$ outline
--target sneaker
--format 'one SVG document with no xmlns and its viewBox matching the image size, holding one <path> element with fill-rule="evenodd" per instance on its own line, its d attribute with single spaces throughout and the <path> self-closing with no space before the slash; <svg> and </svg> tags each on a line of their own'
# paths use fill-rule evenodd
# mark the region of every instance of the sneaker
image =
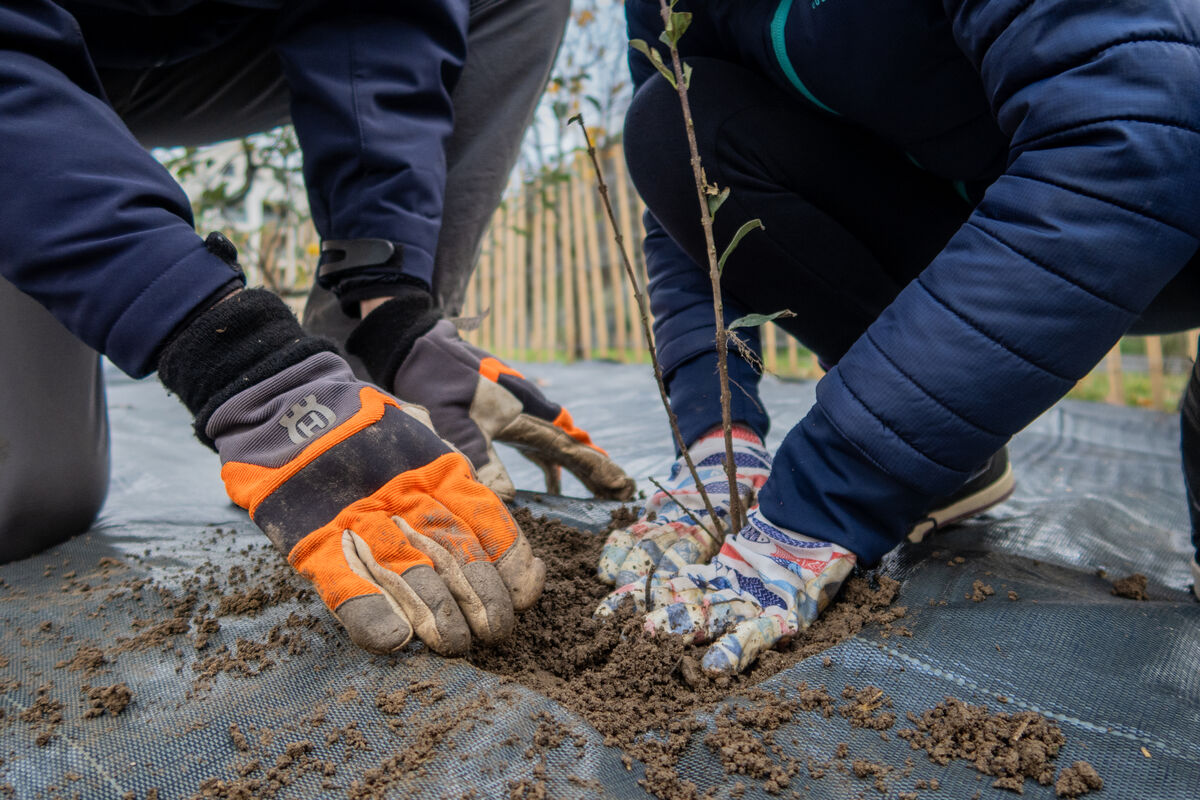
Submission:
<svg viewBox="0 0 1200 800">
<path fill-rule="evenodd" d="M 956 493 L 935 500 L 931 511 L 910 530 L 907 539 L 913 542 L 920 542 L 930 533 L 940 528 L 974 516 L 1008 499 L 1014 490 L 1015 482 L 1006 446 L 994 454 L 984 466 L 976 473 Z"/>
</svg>

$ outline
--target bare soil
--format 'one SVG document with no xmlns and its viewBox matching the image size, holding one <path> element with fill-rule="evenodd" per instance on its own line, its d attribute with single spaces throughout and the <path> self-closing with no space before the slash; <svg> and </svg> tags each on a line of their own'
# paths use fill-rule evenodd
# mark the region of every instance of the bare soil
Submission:
<svg viewBox="0 0 1200 800">
<path fill-rule="evenodd" d="M 676 637 L 648 636 L 631 608 L 604 622 L 591 615 L 608 590 L 593 574 L 604 537 L 518 510 L 517 519 L 547 566 L 547 588 L 538 603 L 520 617 L 515 635 L 498 647 L 473 651 L 469 662 L 553 699 L 580 715 L 612 746 L 621 749 L 626 767 L 643 766 L 646 791 L 664 800 L 702 800 L 706 795 L 678 773 L 679 760 L 697 738 L 731 777 L 730 795 L 738 798 L 752 781 L 770 793 L 796 794 L 803 784 L 835 772 L 875 790 L 914 800 L 920 790 L 937 790 L 937 781 L 908 781 L 915 763 L 882 764 L 856 756 L 844 742 L 826 759 L 790 757 L 775 735 L 801 713 L 817 715 L 835 724 L 874 731 L 887 740 L 900 712 L 878 687 L 845 685 L 840 691 L 802 683 L 767 693 L 758 684 L 812 655 L 831 668 L 834 660 L 823 652 L 872 624 L 885 636 L 913 636 L 902 623 L 908 610 L 897 603 L 899 583 L 885 576 L 854 576 L 819 621 L 778 648 L 763 654 L 746 674 L 714 681 L 698 667 L 704 647 Z M 159 595 L 156 612 L 134 620 L 126 633 L 114 631 L 87 645 L 62 636 L 63 660 L 55 668 L 93 679 L 81 687 L 85 705 L 69 712 L 87 719 L 123 714 L 134 698 L 127 683 L 96 686 L 95 676 L 118 671 L 122 653 L 158 649 L 182 657 L 181 647 L 194 647 L 192 700 L 199 700 L 221 678 L 252 679 L 307 649 L 312 635 L 335 636 L 332 622 L 295 612 L 261 636 L 211 644 L 226 616 L 257 616 L 270 606 L 311 599 L 311 592 L 272 549 L 249 547 L 242 564 L 225 570 L 207 562 L 173 591 L 143 577 L 118 581 L 125 564 L 108 558 L 82 580 L 70 571 L 64 589 L 124 602 Z M 199 783 L 195 798 L 271 798 L 303 776 L 316 774 L 323 788 L 357 800 L 393 797 L 399 783 L 426 776 L 426 765 L 438 754 L 457 748 L 457 738 L 518 702 L 506 688 L 450 696 L 441 682 L 413 680 L 401 688 L 369 694 L 349 686 L 329 699 L 374 715 L 407 740 L 402 750 L 369 740 L 355 723 L 326 726 L 324 702 L 287 732 L 306 726 L 313 738 L 272 747 L 275 729 L 229 726 L 230 758 L 218 776 Z M 1080 761 L 1055 776 L 1052 760 L 1063 740 L 1057 726 L 1035 714 L 995 715 L 949 698 L 942 706 L 907 716 L 915 728 L 898 733 L 939 763 L 966 757 L 998 787 L 1018 791 L 1027 778 L 1054 785 L 1061 796 L 1075 797 L 1104 785 L 1089 764 Z M 531 741 L 511 739 L 534 764 L 529 777 L 509 784 L 509 798 L 551 798 L 547 753 L 569 741 L 582 753 L 588 737 L 541 711 L 530 716 L 537 727 Z M 40 746 L 52 741 L 65 714 L 47 683 L 20 717 Z M 350 779 L 338 776 L 338 765 L 323 756 L 335 745 L 344 759 L 361 758 Z M 971 600 L 982 601 L 995 593 L 977 580 Z M 590 782 L 570 774 L 553 776 L 586 790 Z M 626 509 L 614 515 L 613 526 L 628 524 L 633 516 Z M 38 635 L 61 636 L 48 622 Z M 413 722 L 414 702 L 425 709 Z"/>
<path fill-rule="evenodd" d="M 753 687 L 792 664 L 826 650 L 873 623 L 889 627 L 906 615 L 906 607 L 894 605 L 900 584 L 884 576 L 873 584 L 862 577 L 851 578 L 838 599 L 814 625 L 778 649 L 764 653 L 747 673 L 729 679 L 711 680 L 698 667 L 704 648 L 678 637 L 645 635 L 638 616 L 629 612 L 601 622 L 591 615 L 610 589 L 594 577 L 603 538 L 521 510 L 516 517 L 538 555 L 547 563 L 547 584 L 540 602 L 522 615 L 512 638 L 497 647 L 472 653 L 468 659 L 480 668 L 509 677 L 579 713 L 614 746 L 645 766 L 644 788 L 663 800 L 687 800 L 700 797 L 698 787 L 680 777 L 675 766 L 695 734 L 704 729 L 695 712 L 713 709 L 733 696 L 753 701 L 754 711 L 727 709 L 717 716 L 717 730 L 704 740 L 730 772 L 763 780 L 769 790 L 785 787 L 800 767 L 781 762 L 771 751 L 770 732 L 790 720 L 801 705 L 830 714 L 834 701 L 824 689 L 804 689 L 800 701 L 786 700 Z M 860 725 L 877 726 L 892 715 L 876 693 L 864 702 L 852 688 L 843 715 Z M 614 518 L 614 525 L 629 524 L 628 516 Z"/>
<path fill-rule="evenodd" d="M 1148 579 L 1144 574 L 1136 573 L 1114 581 L 1110 593 L 1115 596 L 1138 601 L 1144 601 L 1149 599 L 1146 591 Z"/>
<path fill-rule="evenodd" d="M 944 766 L 957 759 L 970 761 L 976 770 L 985 775 L 994 776 L 993 787 L 1023 793 L 1026 778 L 1043 785 L 1056 785 L 1054 759 L 1066 740 L 1059 726 L 1051 720 L 1033 711 L 990 713 L 985 707 L 970 705 L 948 696 L 944 702 L 918 716 L 910 712 L 906 716 L 915 727 L 897 731 L 898 736 L 909 741 L 913 750 L 925 750 L 931 761 Z M 1103 785 L 1090 786 L 1088 779 L 1096 773 L 1087 762 L 1078 762 L 1059 773 L 1060 796 L 1076 797 Z"/>
</svg>

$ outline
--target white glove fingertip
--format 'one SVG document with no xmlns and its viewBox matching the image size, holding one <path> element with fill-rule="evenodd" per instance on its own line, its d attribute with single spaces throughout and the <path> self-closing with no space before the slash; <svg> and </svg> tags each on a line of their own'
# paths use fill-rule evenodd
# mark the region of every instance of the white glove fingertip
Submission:
<svg viewBox="0 0 1200 800">
<path fill-rule="evenodd" d="M 701 666 L 705 671 L 715 675 L 740 673 L 756 660 L 761 653 L 775 645 L 786 634 L 781 619 L 774 615 L 764 615 L 743 621 L 711 645 L 701 660 Z"/>
</svg>

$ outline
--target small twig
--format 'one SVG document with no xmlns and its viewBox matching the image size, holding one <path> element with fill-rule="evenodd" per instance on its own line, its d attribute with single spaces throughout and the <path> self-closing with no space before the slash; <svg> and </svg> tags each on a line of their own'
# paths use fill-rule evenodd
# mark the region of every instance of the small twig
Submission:
<svg viewBox="0 0 1200 800">
<path fill-rule="evenodd" d="M 595 148 L 580 113 L 567 122 L 578 120 L 587 145 L 587 151 L 596 173 L 598 188 L 618 249 L 638 307 L 643 334 L 648 348 L 661 401 L 665 409 L 674 438 L 706 509 L 714 523 L 714 534 L 719 540 L 723 535 L 722 525 L 713 507 L 682 436 L 676 415 L 670 403 L 661 366 L 656 354 L 646 299 L 640 288 L 635 272 L 625 248 L 624 239 L 611 204 L 607 185 L 604 179 Z"/>
<path fill-rule="evenodd" d="M 653 477 L 649 477 L 649 480 L 673 502 L 680 507 L 692 522 L 699 527 L 703 527 L 699 520 L 695 518 L 685 506 L 667 489 Z"/>
<path fill-rule="evenodd" d="M 711 216 L 706 196 L 706 189 L 710 188 L 705 177 L 700 160 L 694 125 L 687 93 L 687 83 L 676 43 L 672 40 L 668 45 L 670 51 L 675 87 L 680 100 L 689 148 L 690 159 L 700 207 L 702 226 L 705 238 L 713 300 L 722 421 L 726 453 L 725 467 L 730 491 L 730 524 L 733 531 L 739 531 L 744 523 L 739 494 L 737 490 L 736 469 L 732 440 L 731 399 L 728 380 L 726 334 L 718 262 Z M 666 0 L 659 0 L 660 12 L 665 28 L 671 28 L 671 8 Z"/>
</svg>

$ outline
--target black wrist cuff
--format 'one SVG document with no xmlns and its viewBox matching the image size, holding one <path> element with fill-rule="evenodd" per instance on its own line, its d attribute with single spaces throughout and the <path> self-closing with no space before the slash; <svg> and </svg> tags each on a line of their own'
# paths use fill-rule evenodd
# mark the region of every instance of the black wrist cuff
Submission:
<svg viewBox="0 0 1200 800">
<path fill-rule="evenodd" d="M 340 283 L 334 291 L 343 312 L 352 318 L 358 318 L 360 314 L 360 301 L 385 297 L 398 297 L 406 294 L 415 289 L 429 295 L 431 286 L 423 280 L 403 274 L 374 275 L 370 274 L 346 279 Z"/>
<path fill-rule="evenodd" d="M 304 334 L 294 315 L 284 302 L 266 289 L 243 290 L 200 314 L 163 349 L 158 366 L 160 380 L 166 388 L 178 396 L 195 418 L 194 425 L 197 438 L 212 449 L 216 448 L 204 431 L 208 420 L 219 406 L 234 395 L 317 353 L 338 351 L 333 342 Z"/>
<path fill-rule="evenodd" d="M 397 371 L 418 339 L 430 330 L 442 317 L 440 309 L 434 307 L 433 297 L 428 290 L 406 285 L 395 297 L 369 313 L 351 333 L 346 342 L 346 351 L 361 359 L 376 384 L 390 391 Z"/>
<path fill-rule="evenodd" d="M 335 294 L 343 312 L 352 318 L 359 317 L 359 303 L 363 300 L 398 296 L 407 287 L 423 288 L 428 293 L 432 288 L 422 279 L 402 273 L 404 245 L 384 239 L 357 239 L 353 240 L 329 240 L 322 243 L 322 251 L 316 278 L 319 285 Z"/>
</svg>

